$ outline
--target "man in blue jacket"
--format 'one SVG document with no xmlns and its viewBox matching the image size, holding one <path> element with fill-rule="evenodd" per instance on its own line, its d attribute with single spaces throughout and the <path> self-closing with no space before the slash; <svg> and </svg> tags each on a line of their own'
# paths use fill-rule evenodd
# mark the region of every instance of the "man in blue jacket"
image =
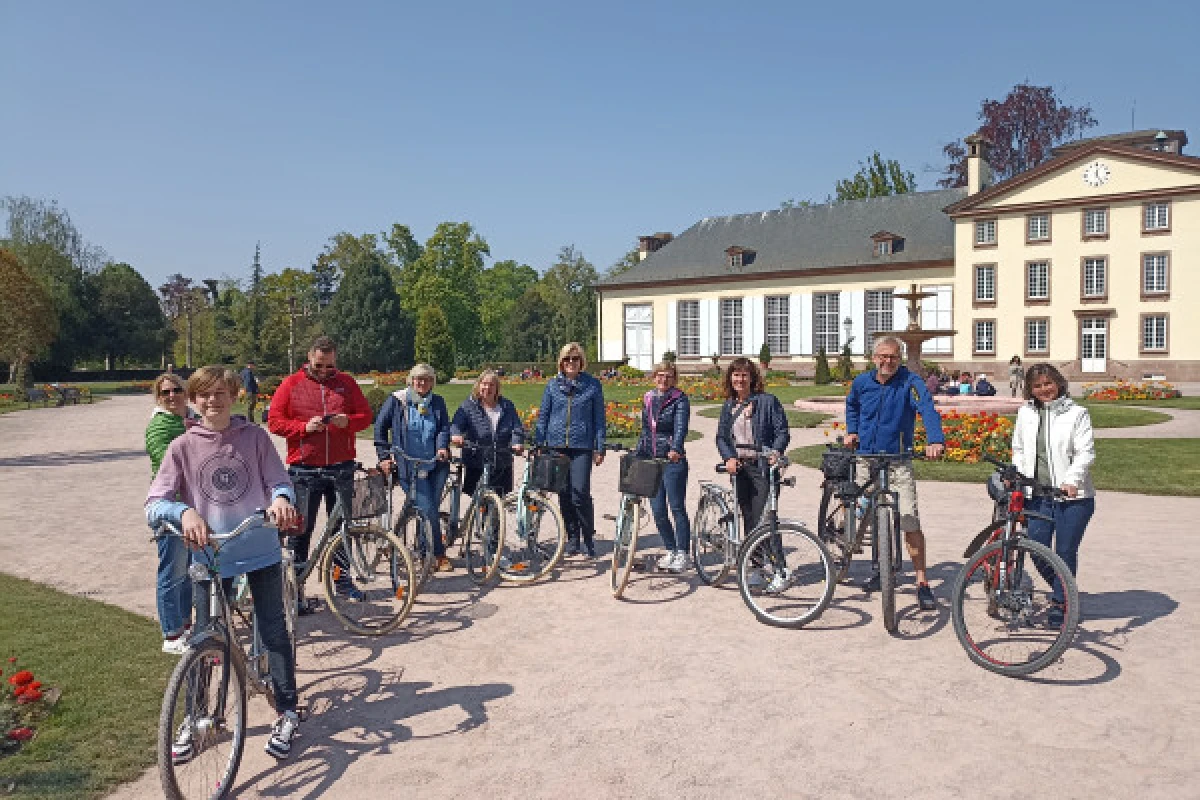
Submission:
<svg viewBox="0 0 1200 800">
<path fill-rule="evenodd" d="M 846 398 L 846 444 L 866 454 L 911 452 L 917 412 L 921 414 L 927 433 L 926 458 L 939 459 L 945 447 L 939 415 L 923 381 L 900 364 L 901 342 L 894 337 L 884 336 L 875 340 L 872 357 L 877 369 L 857 376 Z M 890 488 L 898 493 L 900 521 L 918 584 L 918 603 L 922 610 L 936 610 L 936 602 L 926 579 L 925 540 L 920 525 L 914 477 L 911 462 L 901 462 L 888 467 Z M 863 587 L 869 591 L 878 590 L 880 583 L 877 571 Z M 857 479 L 861 485 L 869 477 L 866 464 L 860 464 Z"/>
</svg>

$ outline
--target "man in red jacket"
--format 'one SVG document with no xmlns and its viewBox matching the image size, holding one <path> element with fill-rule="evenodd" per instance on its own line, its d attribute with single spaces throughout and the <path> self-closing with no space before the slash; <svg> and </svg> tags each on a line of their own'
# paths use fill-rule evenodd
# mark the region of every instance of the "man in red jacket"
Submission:
<svg viewBox="0 0 1200 800">
<path fill-rule="evenodd" d="M 271 399 L 268 427 L 272 433 L 286 438 L 288 471 L 296 491 L 298 509 L 304 518 L 304 533 L 293 540 L 298 574 L 309 557 L 311 538 L 321 498 L 325 497 L 326 513 L 331 511 L 339 494 L 346 510 L 351 509 L 356 451 L 355 434 L 371 425 L 372 411 L 354 377 L 336 370 L 336 346 L 330 338 L 322 336 L 315 340 L 307 355 L 308 362 L 282 382 Z M 351 581 L 345 569 L 337 587 L 339 592 L 355 599 L 363 598 Z M 310 613 L 307 603 L 302 602 L 300 613 Z M 344 554 L 336 553 L 337 561 L 345 566 Z"/>
</svg>

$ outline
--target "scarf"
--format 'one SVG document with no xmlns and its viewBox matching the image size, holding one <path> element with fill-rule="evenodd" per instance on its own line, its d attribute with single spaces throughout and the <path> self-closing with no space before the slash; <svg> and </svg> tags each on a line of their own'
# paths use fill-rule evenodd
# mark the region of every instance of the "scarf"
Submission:
<svg viewBox="0 0 1200 800">
<path fill-rule="evenodd" d="M 419 415 L 425 416 L 429 414 L 432 395 L 432 391 L 423 397 L 422 397 L 415 392 L 410 386 L 407 390 L 407 395 L 408 405 L 416 409 Z"/>
</svg>

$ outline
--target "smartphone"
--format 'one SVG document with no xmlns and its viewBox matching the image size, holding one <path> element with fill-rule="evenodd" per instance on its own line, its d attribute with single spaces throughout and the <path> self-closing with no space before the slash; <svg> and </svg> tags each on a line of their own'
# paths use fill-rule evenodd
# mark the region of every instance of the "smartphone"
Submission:
<svg viewBox="0 0 1200 800">
<path fill-rule="evenodd" d="M 323 416 L 321 420 L 323 424 L 328 425 L 331 421 L 336 415 L 332 414 L 328 414 Z"/>
</svg>

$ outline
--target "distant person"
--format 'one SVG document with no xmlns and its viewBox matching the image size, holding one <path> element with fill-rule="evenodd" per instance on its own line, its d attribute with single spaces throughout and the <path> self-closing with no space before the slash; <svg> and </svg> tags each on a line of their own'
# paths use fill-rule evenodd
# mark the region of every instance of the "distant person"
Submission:
<svg viewBox="0 0 1200 800">
<path fill-rule="evenodd" d="M 965 396 L 971 395 L 973 392 L 972 377 L 970 372 L 964 372 L 960 374 L 959 381 L 958 394 Z"/>
<path fill-rule="evenodd" d="M 980 374 L 974 388 L 974 394 L 978 396 L 982 396 L 986 397 L 995 396 L 997 393 L 995 386 L 988 380 L 986 375 Z"/>
<path fill-rule="evenodd" d="M 937 369 L 930 369 L 927 374 L 924 381 L 928 392 L 931 396 L 939 393 L 941 389 L 941 380 Z"/>
<path fill-rule="evenodd" d="M 1014 355 L 1010 360 L 1009 365 L 1009 383 L 1012 397 L 1016 397 L 1019 392 L 1023 392 L 1024 388 L 1024 373 L 1021 359 L 1018 355 Z"/>
<path fill-rule="evenodd" d="M 256 375 L 254 371 L 255 367 L 254 362 L 249 361 L 240 373 L 240 377 L 245 397 L 247 408 L 247 418 L 251 423 L 255 423 L 255 410 L 257 406 L 259 387 Z"/>
</svg>

